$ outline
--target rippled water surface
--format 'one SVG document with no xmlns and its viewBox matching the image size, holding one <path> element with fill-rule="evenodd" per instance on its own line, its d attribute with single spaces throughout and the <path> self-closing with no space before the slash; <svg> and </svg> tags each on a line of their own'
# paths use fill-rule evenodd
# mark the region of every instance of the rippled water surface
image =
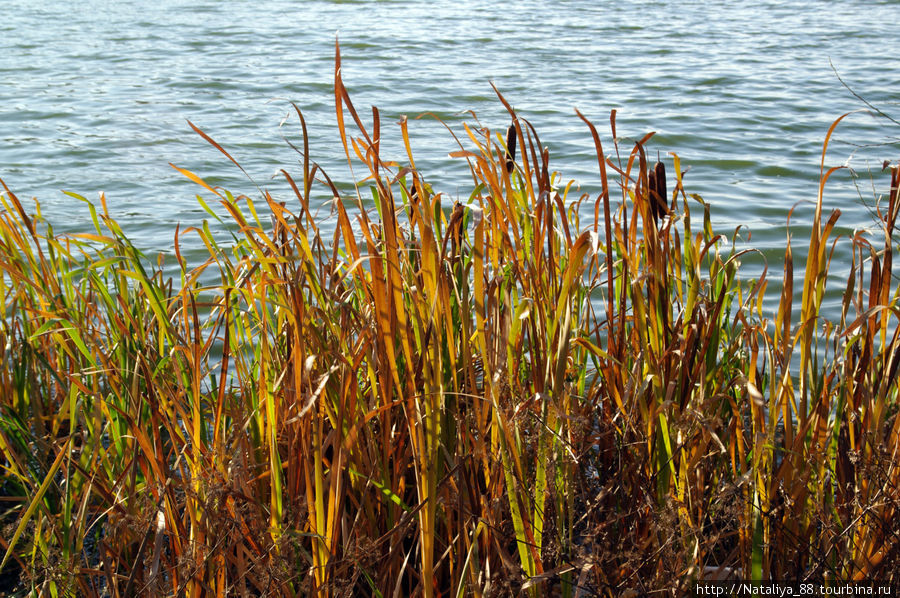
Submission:
<svg viewBox="0 0 900 598">
<path fill-rule="evenodd" d="M 83 205 L 59 192 L 70 189 L 93 199 L 104 190 L 114 213 L 143 247 L 162 250 L 171 247 L 175 223 L 196 224 L 205 216 L 193 198 L 198 189 L 169 166 L 170 161 L 237 191 L 250 192 L 254 186 L 188 127 L 188 118 L 228 148 L 257 183 L 289 201 L 288 187 L 275 175 L 280 167 L 297 172 L 297 157 L 282 139 L 300 142 L 297 117 L 285 120 L 294 101 L 306 114 L 314 156 L 336 180 L 350 181 L 336 129 L 332 93 L 335 35 L 341 39 L 345 81 L 359 109 L 375 103 L 382 111 L 387 147 L 399 156 L 397 118 L 431 111 L 457 127 L 475 111 L 482 123 L 502 131 L 509 120 L 488 83 L 492 80 L 550 146 L 553 167 L 595 193 L 598 187 L 591 135 L 572 109 L 577 106 L 608 134 L 609 111 L 618 110 L 618 135 L 637 139 L 650 130 L 658 132 L 649 145 L 654 153 L 676 152 L 690 168 L 685 184 L 712 204 L 714 219 L 724 227 L 745 224 L 753 230 L 753 245 L 770 252 L 784 246 L 786 216 L 794 203 L 815 199 L 822 142 L 831 122 L 842 113 L 865 106 L 838 81 L 829 58 L 850 88 L 900 120 L 899 2 L 586 2 L 344 2 L 268 0 L 127 2 L 4 0 L 0 9 L 0 177 L 22 197 L 39 197 L 45 214 L 61 228 L 88 222 Z M 900 155 L 900 127 L 862 113 L 850 117 L 837 133 L 827 163 L 838 164 L 849 158 L 860 174 Z M 472 190 L 463 165 L 446 157 L 455 145 L 443 128 L 428 119 L 411 122 L 412 140 L 419 164 L 436 188 L 463 199 Z M 829 188 L 825 204 L 843 209 L 842 233 L 872 221 L 848 174 L 841 174 Z M 872 184 L 862 184 L 861 198 L 871 204 Z M 795 215 L 799 223 L 810 210 L 803 203 Z"/>
</svg>

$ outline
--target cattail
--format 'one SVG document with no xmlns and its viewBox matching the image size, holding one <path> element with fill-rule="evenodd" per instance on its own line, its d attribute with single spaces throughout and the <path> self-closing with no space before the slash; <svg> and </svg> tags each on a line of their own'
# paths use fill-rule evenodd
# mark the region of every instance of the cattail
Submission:
<svg viewBox="0 0 900 598">
<path fill-rule="evenodd" d="M 506 169 L 508 173 L 513 173 L 516 148 L 516 129 L 514 124 L 508 127 L 506 141 Z"/>
<path fill-rule="evenodd" d="M 666 198 L 666 181 L 665 168 L 663 162 L 657 162 L 653 170 L 648 173 L 648 194 L 652 216 L 657 222 L 670 212 Z"/>
<path fill-rule="evenodd" d="M 656 187 L 657 193 L 661 201 L 661 204 L 667 214 L 668 212 L 668 205 L 666 187 L 666 176 L 664 164 L 661 162 L 657 162 L 654 169 L 655 170 L 657 186 Z"/>
<path fill-rule="evenodd" d="M 891 172 L 891 183 L 889 203 L 889 233 L 893 231 L 894 224 L 897 217 L 898 209 L 898 204 L 900 204 L 900 165 L 892 167 Z"/>
<path fill-rule="evenodd" d="M 656 205 L 656 210 L 659 220 L 669 213 L 669 203 L 666 199 L 666 166 L 661 162 L 657 162 L 653 169 L 656 181 L 656 185 L 652 185 L 650 188 L 651 201 Z"/>
</svg>

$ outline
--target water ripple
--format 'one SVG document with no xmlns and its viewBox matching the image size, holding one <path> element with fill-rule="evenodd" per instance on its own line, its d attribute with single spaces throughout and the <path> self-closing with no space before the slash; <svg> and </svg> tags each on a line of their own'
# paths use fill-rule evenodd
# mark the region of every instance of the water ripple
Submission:
<svg viewBox="0 0 900 598">
<path fill-rule="evenodd" d="M 58 194 L 62 187 L 90 195 L 105 189 L 112 211 L 146 223 L 141 236 L 156 248 L 170 247 L 173 225 L 200 216 L 191 199 L 195 190 L 167 165 L 173 162 L 245 192 L 253 187 L 185 124 L 188 119 L 198 124 L 240 158 L 252 177 L 288 199 L 291 191 L 272 173 L 298 159 L 280 138 L 300 139 L 295 119 L 278 128 L 294 101 L 304 111 L 316 160 L 339 179 L 347 176 L 335 130 L 332 84 L 335 32 L 342 42 L 345 80 L 362 115 L 372 103 L 382 108 L 385 146 L 402 154 L 397 119 L 432 112 L 451 124 L 472 120 L 465 110 L 476 110 L 482 123 L 503 130 L 509 118 L 488 84 L 492 80 L 514 106 L 536 126 L 556 168 L 594 192 L 598 183 L 589 132 L 573 113 L 576 106 L 604 126 L 612 109 L 618 109 L 618 135 L 635 140 L 652 129 L 651 153 L 676 152 L 688 167 L 687 186 L 713 204 L 713 215 L 725 228 L 748 222 L 754 229 L 753 241 L 766 251 L 784 246 L 786 213 L 795 202 L 813 198 L 823 137 L 834 117 L 862 106 L 836 79 L 828 58 L 857 92 L 897 116 L 898 40 L 894 30 L 896 2 L 852 3 L 839 8 L 823 0 L 743 3 L 732 0 L 701 4 L 589 2 L 585 1 L 500 3 L 478 0 L 462 3 L 260 0 L 256 2 L 165 0 L 113 3 L 89 0 L 77 4 L 6 0 L 0 31 L 0 178 L 48 203 L 44 213 L 63 212 L 71 227 L 87 222 L 87 214 Z M 862 171 L 900 153 L 899 133 L 863 115 L 847 119 L 835 136 L 828 163 L 851 161 Z M 418 159 L 429 166 L 432 183 L 453 195 L 468 196 L 467 179 L 446 155 L 456 145 L 440 125 L 426 119 L 409 122 Z M 868 225 L 869 217 L 847 175 L 841 174 L 827 200 L 843 209 L 846 229 Z M 887 138 L 888 145 L 860 147 Z"/>
</svg>

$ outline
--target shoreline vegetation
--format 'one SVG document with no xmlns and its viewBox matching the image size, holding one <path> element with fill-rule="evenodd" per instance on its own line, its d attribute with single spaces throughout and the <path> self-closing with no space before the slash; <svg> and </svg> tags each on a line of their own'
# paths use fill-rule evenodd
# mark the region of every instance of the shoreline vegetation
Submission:
<svg viewBox="0 0 900 598">
<path fill-rule="evenodd" d="M 451 205 L 416 168 L 404 118 L 398 125 L 407 155 L 395 163 L 381 155 L 379 112 L 366 128 L 343 85 L 337 51 L 334 88 L 340 140 L 357 179 L 357 196 L 345 197 L 312 159 L 303 122 L 302 173 L 285 175 L 297 197 L 289 203 L 229 193 L 180 168 L 201 190 L 200 203 L 214 221 L 231 226 L 232 243 L 219 243 L 207 223 L 174 231 L 177 274 L 172 280 L 131 244 L 106 207 L 87 204 L 92 231 L 57 235 L 38 207 L 34 216 L 4 183 L 0 216 L 0 591 L 22 596 L 563 596 L 682 595 L 708 579 L 841 581 L 878 580 L 900 584 L 900 422 L 897 418 L 900 342 L 892 238 L 900 206 L 900 167 L 892 166 L 876 207 L 883 238 L 834 238 L 839 212 L 823 213 L 822 193 L 835 168 L 825 168 L 827 136 L 807 258 L 796 265 L 788 236 L 777 312 L 763 311 L 769 272 L 749 281 L 739 278 L 741 251 L 711 228 L 710 206 L 685 191 L 678 156 L 654 165 L 647 157 L 650 134 L 631 147 L 619 147 L 612 113 L 610 141 L 579 113 L 596 151 L 602 194 L 582 197 L 555 172 L 536 132 L 498 93 L 513 120 L 506 137 L 464 125 L 451 156 L 468 162 L 474 189 L 468 202 Z M 835 245 L 851 244 L 852 261 L 837 322 L 820 313 Z M 321 187 L 333 196 L 334 228 L 320 229 L 309 199 Z M 179 246 L 185 237 L 200 238 L 210 253 L 205 263 L 186 263 Z M 361 195 L 370 193 L 375 209 L 366 210 Z M 236 165 L 225 149 L 193 127 Z"/>
</svg>

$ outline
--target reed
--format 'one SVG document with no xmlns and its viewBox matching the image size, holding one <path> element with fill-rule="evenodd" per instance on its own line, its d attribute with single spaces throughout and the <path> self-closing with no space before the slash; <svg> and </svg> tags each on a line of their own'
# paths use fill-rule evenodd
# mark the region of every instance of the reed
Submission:
<svg viewBox="0 0 900 598">
<path fill-rule="evenodd" d="M 231 244 L 220 244 L 208 222 L 175 231 L 176 278 L 135 248 L 106 207 L 84 201 L 94 227 L 79 234 L 57 234 L 36 203 L 33 215 L 5 184 L 0 219 L 0 513 L 3 583 L 10 593 L 58 596 L 344 596 L 583 595 L 689 591 L 693 582 L 725 573 L 752 579 L 897 579 L 900 574 L 898 372 L 900 345 L 892 237 L 900 207 L 898 166 L 877 212 L 885 238 L 832 240 L 837 214 L 823 215 L 822 190 L 835 169 L 823 170 L 801 289 L 794 290 L 794 259 L 789 237 L 777 313 L 763 313 L 768 274 L 744 282 L 738 275 L 743 252 L 712 230 L 709 205 L 685 192 L 679 157 L 652 165 L 647 156 L 648 134 L 631 148 L 619 148 L 612 114 L 612 153 L 605 153 L 597 127 L 579 113 L 595 145 L 602 193 L 581 196 L 553 170 L 535 129 L 498 94 L 513 121 L 505 137 L 464 125 L 452 157 L 467 161 L 474 185 L 468 201 L 451 206 L 416 167 L 405 118 L 394 131 L 382 130 L 377 108 L 365 127 L 343 84 L 337 51 L 334 90 L 341 144 L 357 179 L 355 196 L 344 196 L 312 159 L 300 110 L 302 171 L 284 176 L 297 196 L 289 202 L 232 194 L 185 170 L 212 222 L 234 224 Z M 853 260 L 839 321 L 828 321 L 821 308 L 832 252 L 839 241 L 852 244 Z M 320 188 L 333 197 L 334 227 L 321 228 L 310 204 Z M 188 263 L 180 249 L 187 237 L 203 242 L 210 256 L 201 263 Z M 380 139 L 398 133 L 407 154 L 392 161 L 381 154 Z M 234 163 L 227 151 L 195 126 L 196 131 Z"/>
</svg>

